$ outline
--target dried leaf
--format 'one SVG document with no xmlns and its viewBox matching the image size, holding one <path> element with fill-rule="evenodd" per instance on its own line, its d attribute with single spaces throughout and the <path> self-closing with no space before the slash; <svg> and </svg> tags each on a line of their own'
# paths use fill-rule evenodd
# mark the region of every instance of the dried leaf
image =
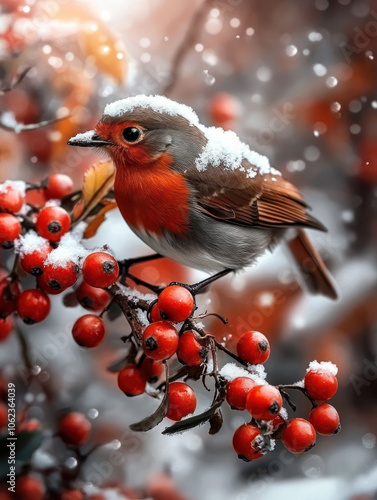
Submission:
<svg viewBox="0 0 377 500">
<path fill-rule="evenodd" d="M 112 202 L 106 204 L 94 217 L 88 225 L 84 233 L 83 237 L 86 238 L 90 238 L 94 236 L 97 232 L 98 229 L 105 219 L 106 213 L 116 208 L 117 206 L 116 202 L 112 200 Z"/>
<path fill-rule="evenodd" d="M 168 385 L 165 393 L 164 397 L 161 403 L 155 412 L 150 416 L 134 424 L 130 425 L 130 429 L 136 432 L 145 432 L 150 430 L 157 426 L 164 419 L 166 415 L 168 410 L 169 394 Z"/>
<path fill-rule="evenodd" d="M 221 410 L 220 409 L 212 415 L 209 420 L 210 425 L 209 434 L 213 435 L 219 432 L 223 424 L 223 419 Z"/>
<path fill-rule="evenodd" d="M 73 216 L 73 222 L 84 219 L 87 214 L 105 197 L 112 188 L 114 184 L 115 171 L 113 163 L 110 161 L 105 161 L 94 165 L 88 169 L 84 177 L 81 200 L 79 200 L 74 209 Z"/>
<path fill-rule="evenodd" d="M 123 357 L 119 360 L 107 367 L 107 371 L 114 373 L 116 373 L 120 371 L 123 367 L 130 363 L 134 362 L 137 351 L 136 347 L 131 342 L 131 347 L 129 351 L 126 356 Z"/>
<path fill-rule="evenodd" d="M 180 421 L 165 429 L 162 434 L 168 435 L 172 435 L 178 433 L 180 433 L 198 426 L 203 424 L 207 421 L 211 419 L 211 418 L 221 406 L 223 402 L 223 400 L 217 402 L 207 410 L 200 414 Z"/>
</svg>

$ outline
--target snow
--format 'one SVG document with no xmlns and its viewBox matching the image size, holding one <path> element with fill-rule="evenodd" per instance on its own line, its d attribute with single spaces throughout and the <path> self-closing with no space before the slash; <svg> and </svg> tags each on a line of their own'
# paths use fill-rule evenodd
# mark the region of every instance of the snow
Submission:
<svg viewBox="0 0 377 500">
<path fill-rule="evenodd" d="M 83 133 L 79 133 L 73 137 L 69 139 L 69 144 L 73 145 L 76 143 L 86 143 L 90 144 L 93 138 L 93 136 L 95 132 L 94 130 L 90 130 L 88 131 Z"/>
<path fill-rule="evenodd" d="M 338 372 L 338 366 L 331 362 L 319 362 L 315 360 L 309 363 L 309 366 L 306 371 L 308 372 L 311 371 L 315 371 L 324 370 L 329 372 L 333 375 L 336 376 Z"/>
<path fill-rule="evenodd" d="M 15 252 L 22 257 L 35 251 L 40 249 L 42 247 L 49 244 L 48 240 L 41 237 L 34 231 L 28 231 L 25 235 L 20 237 L 19 239 L 15 241 Z"/>
<path fill-rule="evenodd" d="M 17 133 L 19 133 L 22 129 L 22 127 L 16 120 L 13 112 L 7 111 L 8 112 L 3 112 L 0 116 L 0 120 L 3 126 L 12 129 Z"/>
<path fill-rule="evenodd" d="M 259 370 L 255 370 L 252 372 L 239 366 L 235 363 L 227 363 L 220 369 L 219 374 L 228 381 L 231 381 L 239 377 L 246 377 L 251 379 L 258 385 L 265 385 L 266 381 L 264 380 L 264 376 L 259 376 L 262 372 Z M 255 368 L 250 366 L 250 370 Z"/>
<path fill-rule="evenodd" d="M 255 446 L 261 449 L 262 453 L 265 454 L 269 451 L 273 451 L 275 448 L 276 444 L 276 440 L 274 439 L 268 439 L 268 440 L 262 435 L 258 435 L 251 444 L 253 448 L 254 445 Z"/>
<path fill-rule="evenodd" d="M 120 293 L 125 296 L 134 301 L 135 305 L 139 300 L 144 300 L 150 302 L 151 302 L 157 299 L 156 295 L 151 293 L 149 294 L 144 294 L 135 289 L 131 289 L 127 287 L 121 287 L 121 291 L 118 293 Z"/>
<path fill-rule="evenodd" d="M 226 169 L 233 170 L 238 169 L 246 173 L 246 177 L 251 178 L 255 177 L 257 174 L 264 175 L 270 174 L 281 175 L 279 171 L 271 167 L 268 158 L 250 149 L 249 146 L 242 142 L 235 132 L 230 130 L 226 131 L 221 128 L 211 127 L 206 127 L 199 124 L 199 129 L 203 132 L 208 141 L 196 161 L 196 166 L 199 171 L 205 171 L 209 165 L 216 167 L 223 165 Z M 254 168 L 246 168 L 242 166 L 242 162 L 245 158 Z"/>
<path fill-rule="evenodd" d="M 90 483 L 88 483 L 83 486 L 84 491 L 88 496 L 95 495 L 103 496 L 104 500 L 131 500 L 127 497 L 116 488 L 99 488 Z M 150 499 L 144 499 L 147 500 L 152 500 Z"/>
<path fill-rule="evenodd" d="M 24 181 L 20 181 L 16 180 L 15 181 L 9 180 L 6 181 L 0 184 L 0 192 L 3 193 L 7 192 L 8 187 L 12 187 L 16 189 L 22 193 L 22 195 L 25 195 L 26 189 L 26 184 Z"/>
<path fill-rule="evenodd" d="M 180 116 L 188 120 L 191 125 L 198 125 L 199 121 L 198 117 L 191 107 L 173 101 L 164 96 L 154 95 L 138 95 L 133 97 L 129 97 L 125 99 L 119 100 L 107 105 L 104 111 L 104 115 L 115 118 L 120 117 L 126 113 L 131 113 L 136 108 L 151 109 L 158 113 L 164 113 L 173 116 Z"/>
<path fill-rule="evenodd" d="M 147 312 L 140 309 L 137 309 L 136 312 L 137 312 L 137 316 L 143 328 L 146 328 L 148 325 L 149 327 L 150 321 L 149 323 Z"/>
<path fill-rule="evenodd" d="M 81 260 L 87 256 L 91 251 L 87 250 L 80 242 L 86 227 L 86 222 L 81 222 L 70 232 L 66 233 L 61 239 L 58 247 L 49 254 L 45 262 L 46 265 L 52 265 L 55 267 L 65 267 L 72 262 L 77 265 L 79 265 Z"/>
<path fill-rule="evenodd" d="M 304 380 L 300 380 L 292 384 L 294 386 L 303 388 L 305 387 Z"/>
<path fill-rule="evenodd" d="M 288 410 L 287 412 L 286 408 L 283 407 L 281 408 L 279 413 L 280 413 L 283 419 L 288 419 L 289 415 L 288 414 Z"/>
</svg>

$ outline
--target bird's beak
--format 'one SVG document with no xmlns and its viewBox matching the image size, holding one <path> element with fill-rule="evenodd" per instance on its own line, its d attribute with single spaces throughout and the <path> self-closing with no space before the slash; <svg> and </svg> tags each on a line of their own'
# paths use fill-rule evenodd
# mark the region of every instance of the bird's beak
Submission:
<svg viewBox="0 0 377 500">
<path fill-rule="evenodd" d="M 96 134 L 94 130 L 91 130 L 84 133 L 80 133 L 73 137 L 69 139 L 67 144 L 72 146 L 87 147 L 101 147 L 108 146 L 112 144 L 111 142 L 105 140 L 97 134 Z"/>
</svg>

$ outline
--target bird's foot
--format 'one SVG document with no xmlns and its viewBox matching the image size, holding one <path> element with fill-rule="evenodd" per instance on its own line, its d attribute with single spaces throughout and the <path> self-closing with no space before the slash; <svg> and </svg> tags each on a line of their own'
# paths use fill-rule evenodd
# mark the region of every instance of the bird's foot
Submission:
<svg viewBox="0 0 377 500">
<path fill-rule="evenodd" d="M 161 291 L 160 287 L 150 284 L 139 278 L 129 273 L 129 269 L 133 266 L 140 263 L 147 262 L 158 259 L 164 257 L 158 253 L 150 255 L 135 258 L 125 259 L 118 261 L 119 269 L 120 283 L 124 285 L 126 283 L 126 279 L 129 278 L 137 284 L 148 288 L 152 291 L 157 294 Z"/>
<path fill-rule="evenodd" d="M 190 285 L 182 283 L 176 282 L 171 282 L 169 286 L 181 286 L 189 290 L 194 297 L 196 294 L 204 292 L 207 287 L 211 284 L 233 271 L 232 269 L 226 269 L 221 271 L 210 277 L 197 283 Z"/>
</svg>

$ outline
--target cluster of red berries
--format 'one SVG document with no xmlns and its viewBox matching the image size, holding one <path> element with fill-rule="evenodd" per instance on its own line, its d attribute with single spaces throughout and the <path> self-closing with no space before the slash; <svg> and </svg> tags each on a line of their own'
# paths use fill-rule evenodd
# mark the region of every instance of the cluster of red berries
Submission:
<svg viewBox="0 0 377 500">
<path fill-rule="evenodd" d="M 322 363 L 312 362 L 303 381 L 289 386 L 273 386 L 266 383 L 258 385 L 252 377 L 237 377 L 228 383 L 226 398 L 233 409 L 240 410 L 247 410 L 251 417 L 251 422 L 242 425 L 236 429 L 233 439 L 233 446 L 239 457 L 245 460 L 259 459 L 268 447 L 264 445 L 270 442 L 271 438 L 281 439 L 284 446 L 293 453 L 299 453 L 310 450 L 316 443 L 316 432 L 323 435 L 329 435 L 337 433 L 340 429 L 340 423 L 339 416 L 335 408 L 326 402 L 335 395 L 338 385 L 336 375 L 336 367 L 330 363 Z M 240 357 L 249 363 L 263 362 L 268 358 L 269 348 L 267 339 L 258 332 L 248 332 L 239 339 L 237 350 Z M 287 419 L 287 411 L 283 408 L 283 396 L 286 388 L 299 389 L 308 397 L 312 404 L 312 409 L 309 415 L 309 420 L 301 418 Z"/>
<path fill-rule="evenodd" d="M 251 421 L 240 426 L 235 432 L 233 440 L 234 449 L 241 459 L 248 460 L 259 458 L 272 447 L 272 439 L 281 439 L 285 447 L 293 453 L 300 453 L 310 449 L 315 443 L 316 433 L 327 435 L 336 433 L 339 429 L 339 416 L 336 410 L 326 402 L 334 395 L 337 389 L 336 368 L 330 363 L 312 363 L 303 382 L 289 386 L 273 386 L 257 375 L 253 367 L 264 364 L 270 356 L 270 346 L 267 338 L 261 332 L 249 331 L 242 335 L 237 344 L 237 358 L 247 369 L 241 369 L 244 376 L 230 377 L 225 370 L 219 370 L 219 376 L 228 379 L 225 389 L 225 397 L 232 409 L 250 412 Z M 127 364 L 118 372 L 118 386 L 128 396 L 136 396 L 144 393 L 148 382 L 157 382 L 163 373 L 163 363 L 175 356 L 184 365 L 191 367 L 207 365 L 209 349 L 208 337 L 200 335 L 194 328 L 189 328 L 195 305 L 194 298 L 189 290 L 183 286 L 170 285 L 160 293 L 156 302 L 151 304 L 149 317 L 151 323 L 143 330 L 138 360 Z M 175 381 L 165 386 L 168 391 L 168 404 L 166 416 L 172 420 L 179 421 L 196 410 L 197 397 L 191 387 L 184 382 Z M 304 393 L 311 402 L 313 407 L 308 420 L 301 418 L 288 419 L 283 403 L 286 389 L 298 389 Z M 239 373 L 240 368 L 235 367 L 235 374 Z"/>
<path fill-rule="evenodd" d="M 156 303 L 152 305 L 150 313 L 150 324 L 145 329 L 142 336 L 142 348 L 139 361 L 125 366 L 118 372 L 118 387 L 128 396 L 136 396 L 145 392 L 147 382 L 152 383 L 157 382 L 164 370 L 163 362 L 171 358 L 176 354 L 182 364 L 190 366 L 198 366 L 205 362 L 208 353 L 208 349 L 194 332 L 189 330 L 179 334 L 179 324 L 187 320 L 191 315 L 195 306 L 195 301 L 190 291 L 185 286 L 171 285 L 161 291 Z M 187 384 L 183 382 L 171 382 L 169 386 L 169 401 L 167 415 L 171 420 L 178 421 L 195 411 L 197 403 L 196 395 L 193 389 Z"/>
<path fill-rule="evenodd" d="M 83 280 L 75 292 L 77 300 L 87 310 L 95 312 L 104 310 L 110 301 L 110 294 L 105 290 L 117 280 L 119 273 L 118 263 L 108 252 L 97 251 L 79 259 L 73 254 L 64 254 L 64 236 L 68 234 L 72 227 L 70 214 L 58 204 L 61 198 L 71 193 L 73 189 L 72 181 L 67 175 L 58 174 L 49 176 L 46 182 L 28 189 L 42 191 L 47 204 L 40 209 L 27 204 L 27 196 L 17 182 L 0 185 L 0 243 L 5 250 L 15 247 L 18 258 L 11 274 L 0 269 L 0 342 L 8 337 L 14 326 L 12 314 L 16 313 L 27 324 L 39 323 L 47 317 L 50 311 L 50 295 L 60 294 L 76 283 L 81 270 Z M 88 315 L 81 318 L 74 327 L 73 336 L 77 343 L 86 347 L 93 347 L 102 342 L 105 332 L 103 321 L 95 315 Z M 17 269 L 18 264 L 27 273 L 36 278 L 36 287 L 23 291 Z M 68 250 L 71 243 L 69 240 L 66 244 Z"/>
</svg>

